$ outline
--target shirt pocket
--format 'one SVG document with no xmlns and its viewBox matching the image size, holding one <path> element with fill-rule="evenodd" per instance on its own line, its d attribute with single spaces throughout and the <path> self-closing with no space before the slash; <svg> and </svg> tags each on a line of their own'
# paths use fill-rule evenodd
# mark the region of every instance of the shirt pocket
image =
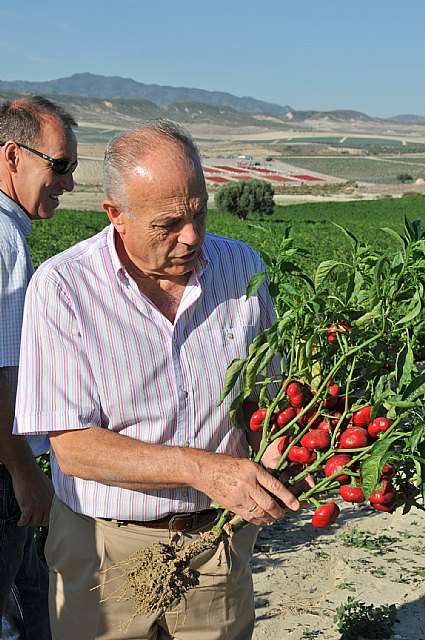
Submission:
<svg viewBox="0 0 425 640">
<path fill-rule="evenodd" d="M 225 379 L 227 370 L 232 361 L 236 359 L 243 359 L 247 357 L 249 347 L 253 340 L 256 334 L 256 329 L 254 325 L 236 326 L 226 326 L 217 331 L 215 340 L 216 346 L 216 364 L 217 380 L 214 386 L 216 399 L 221 399 L 224 387 Z M 232 401 L 240 392 L 242 388 L 242 375 L 240 375 L 236 381 L 234 386 L 226 398 L 225 403 L 228 406 Z"/>
</svg>

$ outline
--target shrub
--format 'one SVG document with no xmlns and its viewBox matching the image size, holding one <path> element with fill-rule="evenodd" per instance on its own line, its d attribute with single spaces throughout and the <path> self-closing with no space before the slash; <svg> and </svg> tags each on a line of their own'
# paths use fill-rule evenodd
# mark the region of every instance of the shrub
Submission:
<svg viewBox="0 0 425 640">
<path fill-rule="evenodd" d="M 220 187 L 217 191 L 214 198 L 215 206 L 219 211 L 229 213 L 237 216 L 242 219 L 245 219 L 249 213 L 259 213 L 269 215 L 273 213 L 274 209 L 274 192 L 271 184 L 265 181 L 257 179 L 253 179 L 245 182 L 239 181 L 226 184 Z"/>
<path fill-rule="evenodd" d="M 407 173 L 399 173 L 397 176 L 397 182 L 401 183 L 412 182 L 413 182 L 413 177 L 411 174 Z"/>
</svg>

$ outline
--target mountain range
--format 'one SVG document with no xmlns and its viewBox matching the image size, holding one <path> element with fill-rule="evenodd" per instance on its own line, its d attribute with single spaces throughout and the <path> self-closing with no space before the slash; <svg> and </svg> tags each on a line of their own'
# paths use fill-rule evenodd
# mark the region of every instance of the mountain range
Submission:
<svg viewBox="0 0 425 640">
<path fill-rule="evenodd" d="M 173 103 L 192 102 L 210 104 L 218 106 L 230 106 L 243 113 L 252 113 L 261 112 L 279 116 L 293 110 L 288 106 L 282 106 L 248 97 L 237 97 L 229 93 L 192 88 L 165 86 L 141 83 L 129 78 L 114 76 L 110 77 L 88 73 L 78 73 L 65 78 L 41 82 L 19 81 L 0 81 L 0 89 L 20 93 L 41 93 L 51 95 L 58 94 L 108 99 L 115 98 L 126 98 L 147 100 L 161 106 Z"/>
<path fill-rule="evenodd" d="M 348 110 L 321 111 L 315 110 L 296 110 L 288 105 L 283 106 L 249 97 L 240 97 L 224 92 L 182 87 L 163 86 L 155 84 L 145 84 L 129 78 L 99 75 L 85 72 L 49 81 L 37 82 L 20 80 L 12 81 L 0 81 L 0 93 L 4 95 L 41 94 L 55 97 L 59 101 L 72 105 L 77 110 L 76 117 L 83 117 L 94 109 L 102 120 L 106 113 L 114 109 L 119 120 L 144 117 L 178 116 L 181 121 L 217 122 L 217 119 L 232 125 L 257 126 L 263 125 L 266 118 L 270 127 L 281 126 L 285 123 L 307 123 L 320 119 L 336 122 L 389 122 L 414 125 L 425 125 L 425 117 L 408 114 L 386 119 L 372 117 L 358 111 Z"/>
</svg>

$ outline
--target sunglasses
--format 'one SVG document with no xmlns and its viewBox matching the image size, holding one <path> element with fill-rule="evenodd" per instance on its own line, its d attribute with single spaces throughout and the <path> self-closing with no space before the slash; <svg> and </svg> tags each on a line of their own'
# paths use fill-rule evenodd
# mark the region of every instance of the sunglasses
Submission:
<svg viewBox="0 0 425 640">
<path fill-rule="evenodd" d="M 19 146 L 33 153 L 49 162 L 51 166 L 53 172 L 60 175 L 63 175 L 70 171 L 72 173 L 74 172 L 78 164 L 78 161 L 71 162 L 63 158 L 57 159 L 53 158 L 26 145 L 22 143 L 15 143 Z M 0 142 L 0 147 L 4 146 L 5 142 Z"/>
</svg>

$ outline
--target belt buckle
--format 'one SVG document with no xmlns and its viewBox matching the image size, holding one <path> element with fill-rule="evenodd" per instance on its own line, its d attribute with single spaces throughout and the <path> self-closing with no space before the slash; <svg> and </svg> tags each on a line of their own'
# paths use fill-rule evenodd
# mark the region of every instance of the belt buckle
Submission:
<svg viewBox="0 0 425 640">
<path fill-rule="evenodd" d="M 171 517 L 169 521 L 168 526 L 170 532 L 181 532 L 193 529 L 196 523 L 197 519 L 197 514 L 188 513 L 186 514 L 176 514 Z M 178 528 L 174 529 L 173 527 L 179 520 L 182 521 L 182 526 Z"/>
</svg>

